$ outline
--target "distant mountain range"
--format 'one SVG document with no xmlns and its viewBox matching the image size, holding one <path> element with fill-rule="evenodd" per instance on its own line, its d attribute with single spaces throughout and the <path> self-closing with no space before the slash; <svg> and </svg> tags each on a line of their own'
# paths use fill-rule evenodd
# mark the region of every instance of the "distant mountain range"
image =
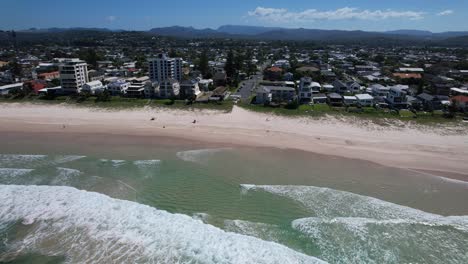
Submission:
<svg viewBox="0 0 468 264">
<path fill-rule="evenodd" d="M 329 43 L 344 44 L 352 43 L 357 44 L 390 45 L 417 45 L 424 44 L 444 45 L 468 46 L 468 31 L 450 32 L 434 33 L 429 31 L 417 30 L 400 30 L 381 32 L 334 30 L 295 28 L 267 27 L 255 26 L 225 25 L 215 29 L 208 28 L 202 29 L 198 29 L 191 27 L 184 27 L 178 26 L 155 28 L 148 31 L 138 31 L 142 34 L 157 35 L 162 36 L 191 39 L 198 38 L 220 38 L 243 39 L 266 40 L 301 41 L 309 41 Z M 82 35 L 86 32 L 91 32 L 107 34 L 107 33 L 124 32 L 126 30 L 115 30 L 104 28 L 54 28 L 38 29 L 34 28 L 18 31 L 18 33 L 28 35 L 32 38 L 35 35 L 65 34 Z"/>
<path fill-rule="evenodd" d="M 154 28 L 148 31 L 156 35 L 186 38 L 226 37 L 227 38 L 252 38 L 270 40 L 296 40 L 325 41 L 348 40 L 358 40 L 374 38 L 387 38 L 407 40 L 440 40 L 444 39 L 464 36 L 468 36 L 468 31 L 458 32 L 450 32 L 434 33 L 429 31 L 415 30 L 401 30 L 382 32 L 372 32 L 356 30 L 357 31 L 335 30 L 325 30 L 317 29 L 269 27 L 247 26 L 225 25 L 215 29 L 196 29 L 192 27 L 182 27 L 178 26 L 158 28 Z"/>
</svg>

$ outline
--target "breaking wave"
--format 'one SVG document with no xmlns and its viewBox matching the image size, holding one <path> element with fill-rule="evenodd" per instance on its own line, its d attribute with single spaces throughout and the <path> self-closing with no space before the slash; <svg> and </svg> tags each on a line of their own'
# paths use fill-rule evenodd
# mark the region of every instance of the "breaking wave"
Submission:
<svg viewBox="0 0 468 264">
<path fill-rule="evenodd" d="M 29 164 L 37 162 L 47 158 L 47 155 L 31 155 L 11 154 L 0 154 L 0 166 L 8 167 L 21 165 L 20 166 Z"/>
<path fill-rule="evenodd" d="M 114 160 L 104 159 L 100 159 L 101 163 L 108 163 L 112 165 L 114 167 L 119 167 L 125 164 L 126 164 L 126 160 Z"/>
<path fill-rule="evenodd" d="M 138 161 L 134 161 L 133 164 L 139 167 L 144 166 L 144 167 L 149 166 L 156 166 L 160 164 L 162 162 L 159 160 L 136 160 Z"/>
<path fill-rule="evenodd" d="M 181 151 L 176 153 L 176 156 L 180 159 L 184 161 L 196 163 L 200 163 L 207 159 L 212 157 L 218 153 L 223 152 L 229 150 L 231 150 L 231 148 L 216 148 L 214 149 L 203 149 L 195 150 Z"/>
<path fill-rule="evenodd" d="M 185 215 L 173 214 L 144 205 L 127 201 L 114 199 L 101 194 L 82 191 L 69 187 L 0 185 L 0 223 L 19 221 L 30 227 L 29 233 L 15 241 L 11 241 L 7 246 L 7 250 L 20 253 L 37 252 L 46 255 L 64 255 L 70 263 L 104 263 L 115 262 L 138 263 L 324 263 L 320 260 L 303 254 L 278 244 L 243 235 L 226 232 L 213 226 L 204 224 Z"/>
<path fill-rule="evenodd" d="M 269 186 L 241 185 L 241 191 L 245 193 L 250 191 L 259 190 L 289 198 L 301 204 L 311 213 L 312 217 L 294 220 L 292 224 L 292 228 L 304 234 L 320 248 L 321 253 L 320 258 L 333 263 L 398 263 L 407 262 L 430 263 L 468 263 L 468 216 L 443 216 L 396 204 L 370 197 L 333 189 L 308 186 Z"/>
</svg>

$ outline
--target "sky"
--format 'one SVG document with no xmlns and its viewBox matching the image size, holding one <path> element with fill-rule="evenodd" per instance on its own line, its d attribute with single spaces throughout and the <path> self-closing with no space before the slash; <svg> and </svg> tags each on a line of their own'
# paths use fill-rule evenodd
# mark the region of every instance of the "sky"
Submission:
<svg viewBox="0 0 468 264">
<path fill-rule="evenodd" d="M 66 27 L 93 27 L 132 30 L 148 30 L 155 27 L 178 26 L 192 26 L 196 28 L 216 28 L 223 25 L 277 26 L 291 28 L 337 29 L 351 30 L 382 31 L 404 29 L 430 30 L 434 32 L 451 31 L 468 31 L 468 0 L 352 0 L 292 0 L 288 1 L 272 0 L 267 1 L 253 0 L 203 0 L 199 1 L 189 0 L 62 0 L 1 0 L 0 30 L 16 30 L 32 28 Z"/>
</svg>

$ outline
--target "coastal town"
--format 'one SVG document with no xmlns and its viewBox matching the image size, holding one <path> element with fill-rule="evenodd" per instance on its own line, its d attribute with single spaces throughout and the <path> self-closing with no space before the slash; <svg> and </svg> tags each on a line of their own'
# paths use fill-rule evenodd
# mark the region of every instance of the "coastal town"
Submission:
<svg viewBox="0 0 468 264">
<path fill-rule="evenodd" d="M 168 105 L 178 102 L 182 105 L 205 105 L 236 104 L 258 109 L 302 109 L 306 112 L 316 112 L 333 110 L 348 113 L 369 113 L 386 112 L 415 118 L 422 114 L 438 115 L 448 119 L 458 116 L 460 120 L 466 119 L 468 111 L 468 50 L 462 47 L 382 47 L 350 45 L 319 45 L 292 42 L 240 41 L 242 46 L 227 41 L 208 39 L 183 40 L 161 37 L 138 39 L 133 43 L 123 41 L 117 33 L 99 42 L 46 45 L 41 43 L 20 45 L 16 40 L 8 39 L 0 49 L 0 93 L 2 100 L 56 100 L 60 98 L 75 102 L 90 100 L 101 101 L 123 100 L 132 98 L 158 100 Z"/>
</svg>

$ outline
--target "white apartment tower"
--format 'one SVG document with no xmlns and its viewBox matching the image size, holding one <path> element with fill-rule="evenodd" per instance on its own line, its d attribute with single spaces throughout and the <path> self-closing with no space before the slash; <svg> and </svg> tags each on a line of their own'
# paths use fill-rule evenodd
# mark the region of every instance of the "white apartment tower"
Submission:
<svg viewBox="0 0 468 264">
<path fill-rule="evenodd" d="M 178 81 L 182 80 L 182 58 L 170 58 L 165 54 L 159 54 L 156 58 L 148 59 L 149 67 L 149 72 L 150 78 L 154 81 L 162 82 L 168 79 L 174 79 Z"/>
<path fill-rule="evenodd" d="M 85 84 L 89 81 L 88 76 L 88 71 L 86 62 L 76 58 L 71 59 L 65 59 L 59 67 L 61 85 L 64 92 L 69 94 L 74 93 L 78 93 L 79 89 Z"/>
</svg>

